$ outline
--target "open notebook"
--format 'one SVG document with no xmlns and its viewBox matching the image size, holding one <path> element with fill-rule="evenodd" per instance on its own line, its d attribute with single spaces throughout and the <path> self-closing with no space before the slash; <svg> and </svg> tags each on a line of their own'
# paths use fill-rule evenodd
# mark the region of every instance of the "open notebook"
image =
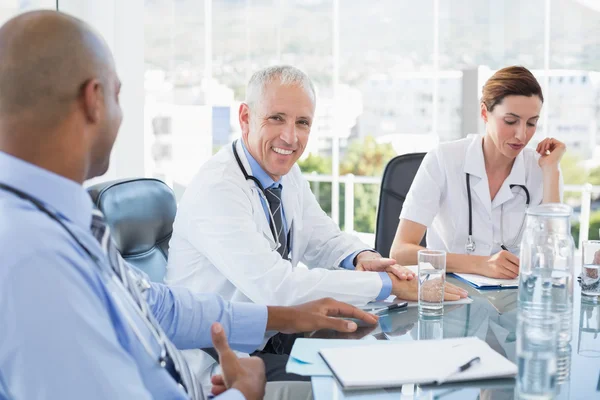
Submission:
<svg viewBox="0 0 600 400">
<path fill-rule="evenodd" d="M 518 278 L 512 279 L 499 279 L 491 278 L 475 274 L 453 273 L 456 278 L 462 280 L 478 289 L 484 290 L 503 289 L 507 289 L 518 288 Z"/>
<path fill-rule="evenodd" d="M 483 341 L 474 337 L 465 338 L 421 341 L 400 342 L 387 345 L 357 346 L 334 348 L 323 348 L 319 353 L 345 390 L 398 387 L 404 384 L 427 384 L 434 383 L 474 357 L 480 357 L 480 362 L 468 369 L 447 378 L 447 382 L 514 377 L 517 372 L 517 366 L 492 349 Z"/>
</svg>

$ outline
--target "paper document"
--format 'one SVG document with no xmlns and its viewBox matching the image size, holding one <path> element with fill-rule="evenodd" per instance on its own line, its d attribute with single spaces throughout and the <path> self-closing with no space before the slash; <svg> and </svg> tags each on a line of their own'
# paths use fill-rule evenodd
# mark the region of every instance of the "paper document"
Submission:
<svg viewBox="0 0 600 400">
<path fill-rule="evenodd" d="M 388 345 L 392 342 L 386 341 L 378 341 L 374 339 L 370 340 L 332 339 L 321 339 L 299 338 L 295 340 L 290 356 L 286 365 L 286 372 L 293 373 L 304 376 L 332 376 L 331 370 L 327 366 L 322 358 L 319 354 L 319 351 L 324 348 L 329 348 L 355 346 L 370 345 Z"/>
<path fill-rule="evenodd" d="M 424 384 L 433 383 L 441 377 L 448 377 L 447 382 L 511 377 L 517 374 L 517 366 L 492 349 L 488 344 L 477 338 L 466 338 L 404 342 L 398 342 L 385 346 L 363 346 L 328 348 L 320 349 L 320 354 L 344 389 L 360 389 L 398 387 L 405 383 Z M 475 357 L 479 357 L 480 361 L 467 370 L 450 375 L 448 374 Z"/>
<path fill-rule="evenodd" d="M 501 279 L 489 278 L 481 275 L 475 274 L 455 273 L 450 274 L 468 283 L 477 288 L 518 288 L 518 278 L 512 279 Z M 418 274 L 418 265 L 405 266 L 414 273 Z"/>
<path fill-rule="evenodd" d="M 497 289 L 518 288 L 518 278 L 512 279 L 501 279 L 491 278 L 475 274 L 454 273 L 453 275 L 457 278 L 466 282 L 475 287 L 479 289 Z"/>
</svg>

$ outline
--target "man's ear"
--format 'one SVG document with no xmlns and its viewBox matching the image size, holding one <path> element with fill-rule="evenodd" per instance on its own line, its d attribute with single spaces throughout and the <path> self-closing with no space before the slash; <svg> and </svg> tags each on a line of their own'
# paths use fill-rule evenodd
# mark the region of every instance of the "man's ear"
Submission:
<svg viewBox="0 0 600 400">
<path fill-rule="evenodd" d="M 86 81 L 82 87 L 81 94 L 81 101 L 82 107 L 88 121 L 95 124 L 100 118 L 101 106 L 103 99 L 102 84 L 96 79 L 92 79 L 87 81 Z"/>
<path fill-rule="evenodd" d="M 246 140 L 248 136 L 250 123 L 250 109 L 247 103 L 241 103 L 239 110 L 239 121 L 241 129 L 243 139 Z"/>
</svg>

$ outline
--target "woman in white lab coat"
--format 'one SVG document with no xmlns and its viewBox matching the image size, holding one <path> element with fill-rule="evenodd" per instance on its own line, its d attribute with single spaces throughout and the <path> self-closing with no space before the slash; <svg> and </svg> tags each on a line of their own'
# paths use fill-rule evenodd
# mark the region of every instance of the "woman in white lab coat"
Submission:
<svg viewBox="0 0 600 400">
<path fill-rule="evenodd" d="M 512 66 L 499 70 L 487 81 L 482 90 L 481 116 L 486 126 L 486 134 L 441 144 L 426 155 L 414 180 L 401 212 L 400 221 L 390 255 L 402 265 L 416 264 L 418 250 L 423 249 L 419 244 L 426 232 L 427 248 L 447 251 L 447 272 L 473 273 L 496 278 L 513 278 L 518 275 L 519 265 L 518 253 L 527 207 L 550 202 L 561 202 L 562 180 L 558 164 L 566 149 L 565 145 L 556 139 L 547 138 L 540 141 L 536 149 L 525 148 L 535 133 L 543 102 L 543 95 L 539 84 L 530 71 L 523 67 Z"/>
</svg>

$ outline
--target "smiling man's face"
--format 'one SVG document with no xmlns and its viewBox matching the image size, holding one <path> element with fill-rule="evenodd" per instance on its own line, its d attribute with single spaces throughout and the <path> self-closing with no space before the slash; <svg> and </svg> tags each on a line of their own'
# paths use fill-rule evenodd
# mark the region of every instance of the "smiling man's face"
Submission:
<svg viewBox="0 0 600 400">
<path fill-rule="evenodd" d="M 314 100 L 303 86 L 294 84 L 282 85 L 279 80 L 275 79 L 263 88 L 261 100 L 252 109 L 245 103 L 240 106 L 240 122 L 242 130 L 242 137 L 248 150 L 263 169 L 274 181 L 278 181 L 282 176 L 287 174 L 302 154 L 307 144 L 314 116 L 315 106 Z"/>
</svg>

